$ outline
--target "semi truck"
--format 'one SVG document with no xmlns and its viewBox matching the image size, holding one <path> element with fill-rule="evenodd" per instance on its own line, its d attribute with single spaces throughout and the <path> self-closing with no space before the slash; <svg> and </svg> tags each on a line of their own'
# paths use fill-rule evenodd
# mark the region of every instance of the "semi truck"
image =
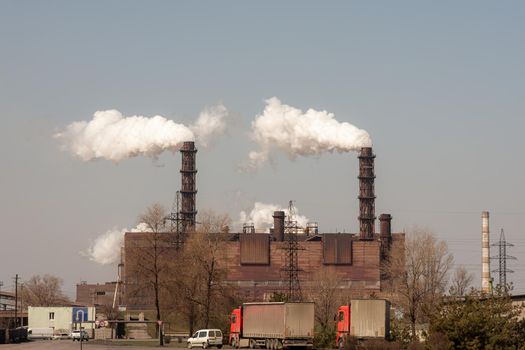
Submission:
<svg viewBox="0 0 525 350">
<path fill-rule="evenodd" d="M 295 347 L 302 347 L 313 348 L 314 328 L 314 303 L 308 302 L 263 302 L 259 303 L 245 303 L 241 306 L 233 310 L 230 316 L 230 328 L 229 343 L 232 347 L 237 348 L 244 346 L 251 348 L 281 349 Z"/>
<path fill-rule="evenodd" d="M 360 339 L 375 338 L 384 338 L 389 335 L 390 329 L 390 302 L 382 299 L 356 299 L 345 305 L 340 306 L 336 318 L 337 323 L 336 342 L 336 346 L 340 349 L 344 348 L 345 340 L 349 335 Z"/>
</svg>

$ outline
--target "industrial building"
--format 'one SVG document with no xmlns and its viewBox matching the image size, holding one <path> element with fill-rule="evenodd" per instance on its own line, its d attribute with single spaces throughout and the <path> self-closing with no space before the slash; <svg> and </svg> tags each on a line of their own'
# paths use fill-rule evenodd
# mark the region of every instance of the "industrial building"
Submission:
<svg viewBox="0 0 525 350">
<path fill-rule="evenodd" d="M 312 279 L 319 273 L 335 273 L 341 282 L 341 287 L 347 290 L 352 297 L 367 297 L 381 293 L 384 282 L 380 267 L 394 246 L 404 244 L 404 233 L 392 233 L 391 226 L 392 215 L 382 213 L 379 217 L 379 230 L 376 230 L 375 195 L 374 182 L 375 178 L 374 165 L 375 156 L 371 148 L 362 148 L 359 154 L 359 232 L 355 233 L 319 232 L 317 225 L 299 229 L 291 214 L 277 210 L 273 215 L 274 226 L 268 233 L 256 233 L 254 228 L 246 224 L 242 232 L 230 232 L 225 251 L 226 258 L 221 263 L 226 270 L 226 283 L 235 286 L 241 295 L 248 300 L 266 300 L 275 292 L 292 292 L 300 288 L 307 289 Z M 174 224 L 175 229 L 165 234 L 163 246 L 171 250 L 167 257 L 174 257 L 178 250 L 195 228 L 197 211 L 196 202 L 196 155 L 197 151 L 193 142 L 185 142 L 180 151 L 182 156 L 181 179 L 181 208 L 169 218 Z M 119 269 L 123 283 L 123 301 L 128 310 L 146 309 L 152 306 L 151 294 L 146 290 L 137 295 L 138 276 L 134 267 L 133 257 L 135 248 L 144 244 L 150 233 L 138 232 L 127 232 L 125 236 L 121 262 Z"/>
<path fill-rule="evenodd" d="M 16 297 L 15 293 L 6 291 L 0 291 L 0 327 L 14 324 L 15 317 L 18 321 L 17 322 L 18 325 L 27 325 L 27 310 L 23 309 L 20 302 L 16 303 Z M 15 310 L 15 303 L 16 305 L 16 313 Z"/>
<path fill-rule="evenodd" d="M 87 329 L 92 337 L 92 331 L 95 327 L 95 307 L 72 307 L 68 306 L 60 307 L 36 307 L 28 306 L 28 327 L 30 330 L 37 329 L 50 328 L 54 330 L 64 330 L 70 334 L 72 329 Z"/>
</svg>

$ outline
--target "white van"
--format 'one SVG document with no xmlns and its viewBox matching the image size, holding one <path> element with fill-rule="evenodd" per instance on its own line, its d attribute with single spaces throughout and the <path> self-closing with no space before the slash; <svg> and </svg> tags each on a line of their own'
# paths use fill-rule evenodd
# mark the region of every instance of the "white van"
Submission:
<svg viewBox="0 0 525 350">
<path fill-rule="evenodd" d="M 223 336 L 221 330 L 217 329 L 203 329 L 194 333 L 194 335 L 188 339 L 187 344 L 188 348 L 190 349 L 195 346 L 197 347 L 201 347 L 205 349 L 211 346 L 217 346 L 218 349 L 221 349 L 223 344 Z"/>
<path fill-rule="evenodd" d="M 52 339 L 54 334 L 54 329 L 52 328 L 46 327 L 48 328 L 29 328 L 28 331 L 28 339 L 34 340 L 37 339 Z"/>
</svg>

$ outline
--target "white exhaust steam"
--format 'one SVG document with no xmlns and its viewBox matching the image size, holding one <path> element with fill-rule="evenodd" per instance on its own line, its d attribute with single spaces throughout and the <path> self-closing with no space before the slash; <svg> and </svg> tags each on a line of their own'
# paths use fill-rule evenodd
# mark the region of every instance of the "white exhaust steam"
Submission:
<svg viewBox="0 0 525 350">
<path fill-rule="evenodd" d="M 200 114 L 194 125 L 186 126 L 160 116 L 149 117 L 139 116 L 124 116 L 117 110 L 96 111 L 92 120 L 86 121 L 73 122 L 62 131 L 53 136 L 62 142 L 62 148 L 69 151 L 81 160 L 86 161 L 102 158 L 116 162 L 132 157 L 142 155 L 156 158 L 165 150 L 178 151 L 184 141 L 197 141 L 201 146 L 206 147 L 214 136 L 223 133 L 225 129 L 228 112 L 224 105 L 220 104 L 210 108 L 205 108 Z"/>
<path fill-rule="evenodd" d="M 340 122 L 336 120 L 334 114 L 326 111 L 317 111 L 313 109 L 309 109 L 305 112 L 299 109 L 283 104 L 276 96 L 266 100 L 266 106 L 262 114 L 258 115 L 252 123 L 252 138 L 260 147 L 260 151 L 253 151 L 249 153 L 249 167 L 254 168 L 260 167 L 267 161 L 273 149 L 277 149 L 286 153 L 289 157 L 318 155 L 324 153 L 357 151 L 364 147 L 371 147 L 372 143 L 370 136 L 366 131 L 358 128 L 346 122 Z"/>
<path fill-rule="evenodd" d="M 130 230 L 126 228 L 121 230 L 115 228 L 110 230 L 96 238 L 92 245 L 85 251 L 80 254 L 87 256 L 90 260 L 103 265 L 118 263 L 120 259 L 120 250 L 123 245 L 124 235 L 127 232 L 146 232 L 150 231 L 148 225 L 144 223 L 140 223 L 134 228 Z"/>
<path fill-rule="evenodd" d="M 263 232 L 267 232 L 273 225 L 273 215 L 275 211 L 284 211 L 286 216 L 288 213 L 288 208 L 284 208 L 274 204 L 269 204 L 258 202 L 254 202 L 254 208 L 248 213 L 244 211 L 240 211 L 240 218 L 239 222 L 241 226 L 245 223 L 253 223 L 257 231 Z M 310 221 L 307 217 L 300 215 L 298 210 L 299 209 L 295 208 L 295 214 L 294 219 L 297 223 L 299 227 L 306 227 L 306 224 Z"/>
</svg>

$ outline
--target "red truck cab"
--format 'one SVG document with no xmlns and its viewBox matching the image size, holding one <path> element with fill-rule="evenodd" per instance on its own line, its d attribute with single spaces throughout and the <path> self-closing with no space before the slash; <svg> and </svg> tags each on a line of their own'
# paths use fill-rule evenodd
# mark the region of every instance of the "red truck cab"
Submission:
<svg viewBox="0 0 525 350">
<path fill-rule="evenodd" d="M 344 305 L 339 307 L 336 320 L 337 324 L 336 341 L 336 346 L 341 350 L 344 346 L 344 342 L 346 337 L 350 331 L 350 314 L 351 310 L 350 305 Z"/>
<path fill-rule="evenodd" d="M 241 332 L 242 328 L 242 308 L 240 307 L 233 310 L 230 316 L 230 325 L 229 344 L 234 348 L 238 346 Z"/>
</svg>

